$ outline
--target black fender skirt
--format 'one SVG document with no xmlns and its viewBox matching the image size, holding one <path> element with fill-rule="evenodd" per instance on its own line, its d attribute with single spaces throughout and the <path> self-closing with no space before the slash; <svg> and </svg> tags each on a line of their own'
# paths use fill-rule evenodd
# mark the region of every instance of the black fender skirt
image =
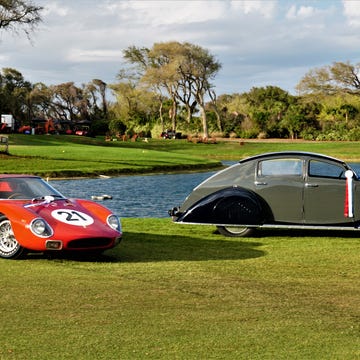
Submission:
<svg viewBox="0 0 360 360">
<path fill-rule="evenodd" d="M 209 195 L 200 200 L 178 216 L 177 222 L 183 222 L 208 224 L 231 225 L 261 225 L 264 221 L 264 211 L 260 201 L 256 194 L 243 188 L 233 187 L 220 190 Z"/>
</svg>

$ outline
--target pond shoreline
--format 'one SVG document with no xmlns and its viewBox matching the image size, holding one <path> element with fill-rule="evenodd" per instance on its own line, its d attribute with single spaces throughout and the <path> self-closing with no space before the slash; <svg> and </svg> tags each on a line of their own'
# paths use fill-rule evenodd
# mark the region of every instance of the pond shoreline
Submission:
<svg viewBox="0 0 360 360">
<path fill-rule="evenodd" d="M 165 166 L 156 170 L 152 169 L 148 171 L 147 170 L 135 171 L 123 171 L 115 172 L 111 170 L 109 171 L 104 171 L 98 174 L 90 174 L 82 176 L 67 176 L 59 174 L 59 176 L 45 176 L 38 174 L 33 175 L 44 177 L 47 181 L 54 180 L 73 180 L 111 178 L 117 177 L 134 176 L 143 176 L 178 174 L 184 174 L 199 173 L 213 171 L 218 171 L 224 169 L 226 166 L 219 162 L 219 164 L 208 165 L 201 165 L 197 164 L 193 166 L 176 166 L 169 169 L 169 167 Z"/>
</svg>

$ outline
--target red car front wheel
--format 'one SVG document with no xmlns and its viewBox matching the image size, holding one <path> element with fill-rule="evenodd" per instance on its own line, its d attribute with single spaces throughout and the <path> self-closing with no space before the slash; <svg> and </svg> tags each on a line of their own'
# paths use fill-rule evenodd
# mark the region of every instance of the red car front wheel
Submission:
<svg viewBox="0 0 360 360">
<path fill-rule="evenodd" d="M 25 254 L 25 250 L 19 243 L 16 239 L 14 234 L 12 228 L 10 221 L 4 216 L 0 216 L 0 257 L 8 259 L 15 259 L 20 257 Z"/>
</svg>

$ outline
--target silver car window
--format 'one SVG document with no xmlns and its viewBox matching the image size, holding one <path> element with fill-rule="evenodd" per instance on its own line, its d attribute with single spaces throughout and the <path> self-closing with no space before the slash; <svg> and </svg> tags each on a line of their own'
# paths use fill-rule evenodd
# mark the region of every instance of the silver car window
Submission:
<svg viewBox="0 0 360 360">
<path fill-rule="evenodd" d="M 317 160 L 311 160 L 309 163 L 309 176 L 316 177 L 323 177 L 330 178 L 345 179 L 345 170 L 343 167 L 339 165 Z"/>
<path fill-rule="evenodd" d="M 259 162 L 258 173 L 259 176 L 302 176 L 302 159 L 297 159 L 281 158 L 279 159 L 274 159 L 264 160 Z"/>
</svg>

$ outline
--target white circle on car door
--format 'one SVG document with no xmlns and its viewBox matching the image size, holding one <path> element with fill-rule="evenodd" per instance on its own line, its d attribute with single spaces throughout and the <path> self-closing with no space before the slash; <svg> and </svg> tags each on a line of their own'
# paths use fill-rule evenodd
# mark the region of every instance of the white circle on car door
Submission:
<svg viewBox="0 0 360 360">
<path fill-rule="evenodd" d="M 57 210 L 52 211 L 51 215 L 57 220 L 64 223 L 71 225 L 80 226 L 86 226 L 90 225 L 94 223 L 94 219 L 90 216 L 85 213 L 82 212 L 77 210 L 61 209 L 57 209 Z"/>
</svg>

